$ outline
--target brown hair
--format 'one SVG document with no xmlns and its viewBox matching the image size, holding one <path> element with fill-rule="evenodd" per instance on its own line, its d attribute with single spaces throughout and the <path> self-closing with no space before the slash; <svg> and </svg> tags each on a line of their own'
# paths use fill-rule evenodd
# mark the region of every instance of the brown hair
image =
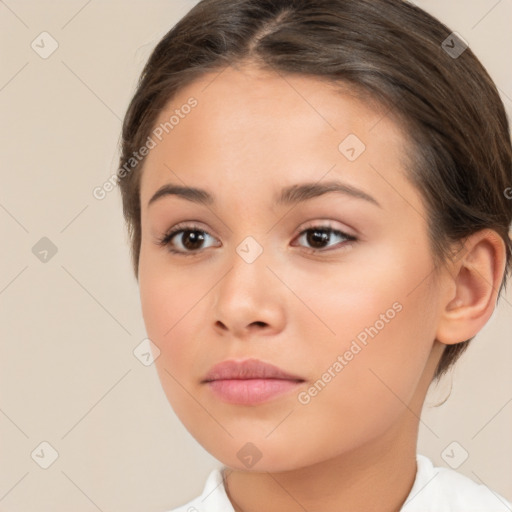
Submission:
<svg viewBox="0 0 512 512">
<path fill-rule="evenodd" d="M 507 264 L 499 292 L 505 287 L 511 265 L 512 243 L 508 233 L 512 218 L 512 203 L 506 192 L 512 184 L 512 150 L 507 116 L 495 85 L 473 52 L 442 23 L 414 5 L 401 0 L 202 0 L 166 34 L 153 51 L 143 70 L 135 93 L 127 110 L 122 129 L 120 165 L 117 176 L 122 195 L 123 209 L 130 239 L 133 268 L 137 280 L 141 237 L 140 183 L 144 158 L 133 158 L 145 143 L 160 112 L 178 91 L 205 73 L 242 62 L 255 62 L 263 69 L 306 75 L 335 84 L 348 84 L 377 101 L 404 124 L 410 143 L 408 177 L 421 192 L 428 212 L 429 235 L 436 266 L 452 256 L 451 245 L 484 228 L 494 229 L 505 240 Z M 471 340 L 447 346 L 436 370 L 435 378 L 439 378 L 466 348 Z"/>
</svg>

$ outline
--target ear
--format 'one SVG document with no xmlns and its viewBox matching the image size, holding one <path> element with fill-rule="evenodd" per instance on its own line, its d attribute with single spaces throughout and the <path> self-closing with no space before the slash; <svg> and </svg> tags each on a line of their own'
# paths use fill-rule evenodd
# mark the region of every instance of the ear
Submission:
<svg viewBox="0 0 512 512">
<path fill-rule="evenodd" d="M 447 262 L 448 274 L 444 277 L 446 286 L 440 316 L 436 338 L 442 343 L 449 345 L 465 341 L 476 335 L 488 321 L 495 308 L 506 265 L 506 246 L 502 238 L 494 230 L 486 229 L 473 234 L 464 240 L 463 246 L 456 256 Z"/>
</svg>

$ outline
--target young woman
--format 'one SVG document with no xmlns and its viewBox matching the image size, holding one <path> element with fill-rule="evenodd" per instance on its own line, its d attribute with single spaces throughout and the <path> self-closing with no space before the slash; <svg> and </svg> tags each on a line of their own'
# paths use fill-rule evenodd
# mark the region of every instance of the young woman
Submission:
<svg viewBox="0 0 512 512">
<path fill-rule="evenodd" d="M 433 17 L 410 3 L 397 0 L 202 0 L 157 45 L 144 70 L 124 122 L 119 181 L 145 323 L 162 385 L 175 413 L 198 442 L 224 465 L 211 473 L 200 496 L 176 511 L 260 512 L 291 511 L 511 512 L 512 504 L 502 496 L 452 470 L 437 468 L 416 450 L 420 414 L 429 384 L 447 371 L 491 316 L 511 266 L 512 243 L 508 235 L 512 214 L 512 152 L 508 121 L 494 83 L 464 41 Z"/>
</svg>

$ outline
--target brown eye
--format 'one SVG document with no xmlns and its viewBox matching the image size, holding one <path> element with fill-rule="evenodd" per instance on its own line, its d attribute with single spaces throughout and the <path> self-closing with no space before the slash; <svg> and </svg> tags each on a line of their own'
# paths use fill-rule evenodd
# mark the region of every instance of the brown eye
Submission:
<svg viewBox="0 0 512 512">
<path fill-rule="evenodd" d="M 339 230 L 334 229 L 329 226 L 314 226 L 301 232 L 301 233 L 297 240 L 305 242 L 313 252 L 321 251 L 327 247 L 330 247 L 334 245 L 347 245 L 342 242 L 345 241 L 357 241 L 356 237 L 347 234 Z"/>
<path fill-rule="evenodd" d="M 306 239 L 308 243 L 314 248 L 323 248 L 325 243 L 329 241 L 330 237 L 330 233 L 325 230 L 317 229 L 310 229 L 306 234 Z"/>
<path fill-rule="evenodd" d="M 204 248 L 204 244 L 209 238 L 213 239 L 214 237 L 202 229 L 197 226 L 189 225 L 178 225 L 160 239 L 158 241 L 158 245 L 166 246 L 171 253 L 179 254 L 185 256 L 197 254 Z"/>
<path fill-rule="evenodd" d="M 181 235 L 181 243 L 186 249 L 191 251 L 195 250 L 200 249 L 201 244 L 204 242 L 205 238 L 203 234 L 199 231 L 183 230 Z M 173 236 L 174 239 L 181 233 L 178 233 Z"/>
</svg>

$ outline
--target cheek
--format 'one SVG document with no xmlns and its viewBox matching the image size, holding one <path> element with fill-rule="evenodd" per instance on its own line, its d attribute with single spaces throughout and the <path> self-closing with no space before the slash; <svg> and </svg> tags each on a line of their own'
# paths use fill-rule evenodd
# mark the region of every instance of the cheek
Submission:
<svg viewBox="0 0 512 512">
<path fill-rule="evenodd" d="M 198 363 L 205 357 L 205 350 L 200 344 L 200 337 L 193 334 L 198 325 L 198 315 L 202 315 L 200 298 L 204 293 L 201 288 L 190 283 L 181 283 L 179 278 L 166 276 L 164 272 L 152 272 L 144 271 L 140 273 L 139 283 L 142 311 L 148 337 L 158 346 L 160 353 L 154 363 L 164 392 L 174 411 L 193 435 L 197 435 L 194 429 L 199 428 L 205 421 L 203 409 L 196 400 L 192 399 L 190 393 L 194 394 L 196 381 L 202 376 L 194 373 L 195 368 L 205 366 Z"/>
<path fill-rule="evenodd" d="M 187 271 L 182 272 L 180 268 L 167 262 L 162 249 L 157 250 L 146 246 L 150 243 L 143 240 L 141 250 L 139 264 L 139 288 L 142 312 L 149 337 L 153 335 L 156 341 L 160 341 L 163 345 L 167 344 L 166 340 L 172 337 L 181 320 L 200 298 L 201 289 L 187 277 L 191 274 Z"/>
<path fill-rule="evenodd" d="M 197 321 L 198 315 L 204 313 L 200 310 L 203 306 L 201 299 L 205 292 L 203 288 L 188 278 L 184 279 L 176 268 L 167 271 L 160 266 L 143 263 L 140 268 L 139 285 L 142 312 L 148 337 L 160 348 L 160 357 L 156 359 L 157 366 L 164 366 L 173 374 L 180 369 L 184 370 L 193 368 L 194 358 L 198 351 L 198 340 L 193 334 Z"/>
<path fill-rule="evenodd" d="M 407 333 L 417 322 L 422 323 L 426 313 L 425 306 L 433 299 L 432 290 L 427 289 L 432 265 L 427 251 L 418 250 L 417 254 L 410 254 L 409 241 L 406 244 L 384 242 L 359 250 L 356 254 L 337 268 L 333 266 L 325 269 L 325 273 L 314 276 L 314 269 L 307 269 L 295 284 L 295 288 L 301 296 L 319 315 L 340 340 L 347 340 L 360 336 L 364 343 L 365 338 L 370 339 L 369 328 L 374 334 L 376 326 L 379 338 L 386 338 L 385 333 L 390 334 L 394 326 L 408 324 Z"/>
<path fill-rule="evenodd" d="M 327 408 L 341 406 L 367 420 L 369 415 L 385 422 L 402 410 L 411 400 L 427 363 L 435 336 L 436 326 L 436 304 L 435 289 L 431 286 L 429 276 L 431 268 L 427 252 L 412 259 L 406 251 L 388 251 L 382 250 L 378 261 L 371 265 L 361 265 L 365 269 L 364 276 L 355 272 L 348 275 L 334 275 L 325 291 L 320 311 L 336 335 L 330 343 L 326 334 L 320 353 L 314 355 L 318 379 L 329 369 L 337 375 L 314 400 L 318 402 L 324 401 Z M 338 355 L 342 358 L 341 365 L 332 366 L 339 360 Z M 370 428 L 376 425 L 373 421 L 366 425 Z"/>
</svg>

